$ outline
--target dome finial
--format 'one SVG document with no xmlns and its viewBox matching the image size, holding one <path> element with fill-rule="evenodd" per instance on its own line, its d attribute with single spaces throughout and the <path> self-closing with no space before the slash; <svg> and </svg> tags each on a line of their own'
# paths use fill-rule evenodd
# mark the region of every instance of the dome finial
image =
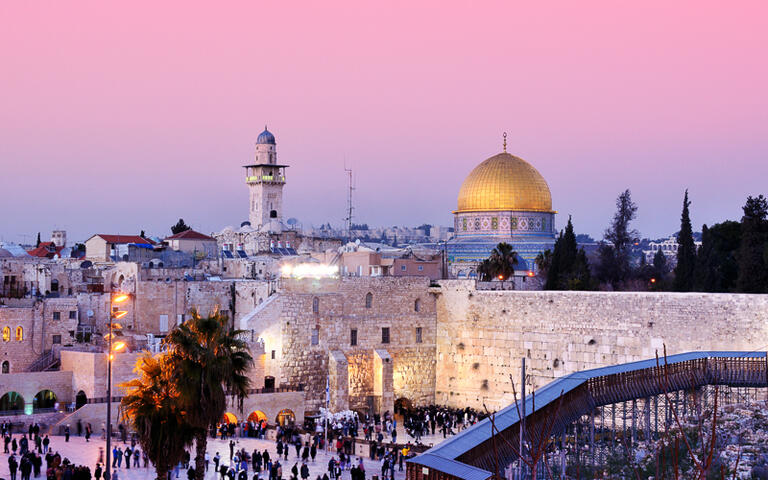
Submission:
<svg viewBox="0 0 768 480">
<path fill-rule="evenodd" d="M 507 132 L 503 132 L 503 152 L 505 153 L 508 151 L 506 150 L 507 144 Z"/>
</svg>

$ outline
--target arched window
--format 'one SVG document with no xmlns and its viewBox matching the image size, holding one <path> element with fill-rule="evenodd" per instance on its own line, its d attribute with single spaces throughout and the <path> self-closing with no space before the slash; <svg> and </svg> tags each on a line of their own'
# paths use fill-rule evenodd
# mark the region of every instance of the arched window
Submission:
<svg viewBox="0 0 768 480">
<path fill-rule="evenodd" d="M 421 307 L 421 303 L 420 299 L 416 299 L 414 303 L 414 310 L 415 312 L 419 312 Z"/>
<path fill-rule="evenodd" d="M 22 341 L 23 339 L 23 329 L 21 326 L 17 326 L 16 329 L 15 335 L 16 341 Z"/>
<path fill-rule="evenodd" d="M 318 312 L 319 314 L 319 298 L 314 296 L 312 306 L 313 313 L 317 314 Z"/>
<path fill-rule="evenodd" d="M 2 374 L 8 374 L 10 370 L 10 365 L 8 361 L 4 361 L 2 364 Z"/>
<path fill-rule="evenodd" d="M 372 306 L 372 295 L 370 292 L 366 294 L 365 301 L 365 308 L 371 308 Z"/>
<path fill-rule="evenodd" d="M 3 328 L 2 333 L 2 340 L 5 342 L 9 342 L 11 338 L 11 333 L 10 328 L 6 326 L 6 327 Z"/>
</svg>

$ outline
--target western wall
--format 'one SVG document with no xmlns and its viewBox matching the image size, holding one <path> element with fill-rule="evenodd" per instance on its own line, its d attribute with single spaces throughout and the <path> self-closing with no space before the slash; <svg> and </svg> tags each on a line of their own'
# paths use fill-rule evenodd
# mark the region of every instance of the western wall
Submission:
<svg viewBox="0 0 768 480">
<path fill-rule="evenodd" d="M 461 407 L 468 405 L 480 409 L 484 401 L 489 409 L 498 409 L 513 402 L 510 374 L 520 395 L 521 358 L 526 357 L 528 393 L 556 378 L 577 371 L 652 358 L 666 346 L 668 354 L 699 350 L 768 350 L 768 295 L 647 292 L 503 291 L 478 291 L 471 280 L 442 280 L 437 299 L 437 337 L 436 402 Z"/>
</svg>

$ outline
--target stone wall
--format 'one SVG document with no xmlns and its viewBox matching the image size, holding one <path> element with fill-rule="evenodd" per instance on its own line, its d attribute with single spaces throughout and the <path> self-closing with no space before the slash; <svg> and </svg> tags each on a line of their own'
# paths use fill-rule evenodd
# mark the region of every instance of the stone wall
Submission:
<svg viewBox="0 0 768 480">
<path fill-rule="evenodd" d="M 700 350 L 768 350 L 768 295 L 628 292 L 553 292 L 477 291 L 472 281 L 443 280 L 437 302 L 437 346 L 436 399 L 438 403 L 481 408 L 484 400 L 490 409 L 504 406 L 513 401 L 509 375 L 519 383 L 521 358 L 526 357 L 529 389 L 541 387 L 553 379 L 576 371 L 651 358 L 666 345 L 668 354 Z"/>
<path fill-rule="evenodd" d="M 281 352 L 274 361 L 279 364 L 279 368 L 267 366 L 268 371 L 279 371 L 281 384 L 305 384 L 307 389 L 307 410 L 315 411 L 325 404 L 325 389 L 328 376 L 328 351 L 340 351 L 348 361 L 349 403 L 352 408 L 368 409 L 374 407 L 374 349 L 383 349 L 391 356 L 394 398 L 406 397 L 417 403 L 431 403 L 434 399 L 435 357 L 435 297 L 428 292 L 429 279 L 425 277 L 408 277 L 396 278 L 365 277 L 359 278 L 283 280 L 278 295 L 263 312 L 249 320 L 248 326 L 264 338 L 267 355 L 278 345 Z M 389 343 L 382 343 L 382 328 L 389 328 Z M 352 329 L 357 331 L 357 345 L 351 345 Z M 421 342 L 417 342 L 416 328 L 421 328 Z M 366 295 L 371 293 L 370 307 L 366 307 Z M 416 312 L 416 299 L 420 305 Z"/>
</svg>

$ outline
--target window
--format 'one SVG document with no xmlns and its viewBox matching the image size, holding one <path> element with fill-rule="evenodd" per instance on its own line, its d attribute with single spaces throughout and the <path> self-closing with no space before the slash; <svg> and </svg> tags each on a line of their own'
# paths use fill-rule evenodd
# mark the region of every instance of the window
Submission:
<svg viewBox="0 0 768 480">
<path fill-rule="evenodd" d="M 407 269 L 406 265 L 401 265 L 401 271 L 403 271 L 403 272 L 407 270 Z"/>
<path fill-rule="evenodd" d="M 177 325 L 182 325 L 184 322 L 185 317 L 184 314 L 177 314 Z"/>
<path fill-rule="evenodd" d="M 71 311 L 69 311 L 69 319 L 76 319 L 77 317 L 77 311 L 73 310 Z"/>
<path fill-rule="evenodd" d="M 422 343 L 422 327 L 416 327 L 416 343 Z"/>
<path fill-rule="evenodd" d="M 10 365 L 8 361 L 4 361 L 2 364 L 2 373 L 4 374 L 8 374 L 10 370 Z"/>
<path fill-rule="evenodd" d="M 61 344 L 61 335 L 53 335 L 52 338 L 52 343 L 55 344 Z"/>
<path fill-rule="evenodd" d="M 418 271 L 423 271 L 423 265 L 419 265 L 418 267 Z"/>
<path fill-rule="evenodd" d="M 276 352 L 277 351 L 273 350 L 271 352 L 271 359 L 273 359 L 273 361 L 276 357 Z"/>
<path fill-rule="evenodd" d="M 388 327 L 383 327 L 382 330 L 382 339 L 381 343 L 385 344 L 389 344 L 390 342 L 390 328 Z"/>
<path fill-rule="evenodd" d="M 421 305 L 420 299 L 416 299 L 414 303 L 414 311 L 419 313 Z"/>
<path fill-rule="evenodd" d="M 9 342 L 11 337 L 11 335 L 10 328 L 6 326 L 6 327 L 3 328 L 2 333 L 2 338 L 4 342 Z"/>
<path fill-rule="evenodd" d="M 314 297 L 313 299 L 312 306 L 313 313 L 317 314 L 318 312 L 319 314 L 319 299 L 318 297 Z"/>
<path fill-rule="evenodd" d="M 352 346 L 356 346 L 358 342 L 357 337 L 357 329 L 351 329 L 350 334 L 350 345 Z"/>
<path fill-rule="evenodd" d="M 318 345 L 319 343 L 319 327 L 316 327 L 312 330 L 311 335 L 311 345 Z"/>
<path fill-rule="evenodd" d="M 60 320 L 61 315 L 60 312 L 53 312 L 53 320 Z"/>
<path fill-rule="evenodd" d="M 366 294 L 365 301 L 365 308 L 371 308 L 372 306 L 372 295 L 370 292 Z"/>
<path fill-rule="evenodd" d="M 169 332 L 168 331 L 168 315 L 160 315 L 159 318 L 159 329 L 161 333 Z"/>
<path fill-rule="evenodd" d="M 23 339 L 23 329 L 21 326 L 17 326 L 16 330 L 15 334 L 16 332 L 15 338 L 16 336 L 16 341 L 22 341 Z"/>
</svg>

